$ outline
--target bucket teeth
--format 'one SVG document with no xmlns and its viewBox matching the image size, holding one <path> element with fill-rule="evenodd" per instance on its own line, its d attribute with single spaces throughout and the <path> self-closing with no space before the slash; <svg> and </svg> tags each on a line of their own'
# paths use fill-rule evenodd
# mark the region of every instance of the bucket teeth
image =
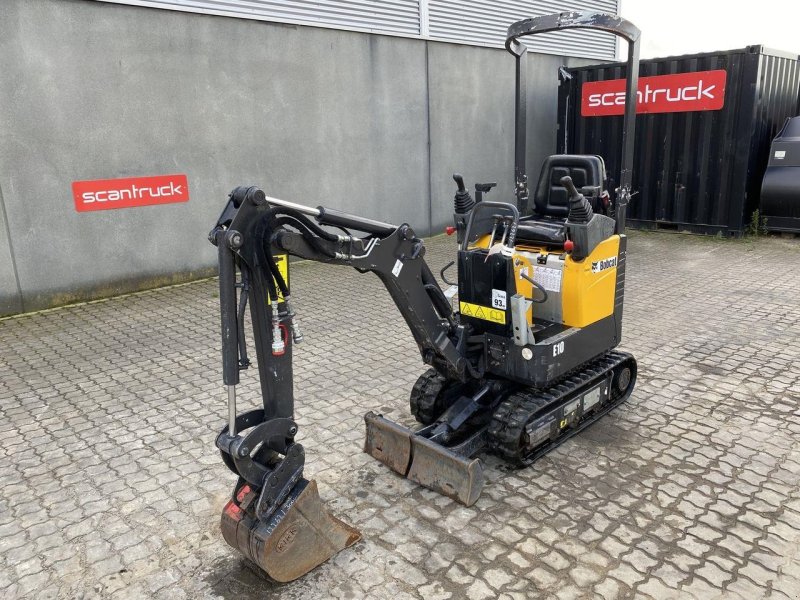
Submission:
<svg viewBox="0 0 800 600">
<path fill-rule="evenodd" d="M 340 551 L 354 544 L 362 538 L 360 532 L 330 514 L 321 501 L 315 481 L 301 480 L 267 521 L 255 519 L 251 509 L 244 510 L 232 500 L 225 507 L 222 517 L 222 533 L 227 542 L 262 568 L 269 578 L 277 582 L 288 582 L 300 577 L 329 559 Z"/>
<path fill-rule="evenodd" d="M 396 472 L 419 484 L 449 497 L 467 506 L 474 504 L 481 492 L 484 479 L 480 459 L 464 457 L 441 445 L 415 434 L 410 430 L 369 411 L 365 416 L 366 431 L 365 452 L 377 459 Z"/>
</svg>

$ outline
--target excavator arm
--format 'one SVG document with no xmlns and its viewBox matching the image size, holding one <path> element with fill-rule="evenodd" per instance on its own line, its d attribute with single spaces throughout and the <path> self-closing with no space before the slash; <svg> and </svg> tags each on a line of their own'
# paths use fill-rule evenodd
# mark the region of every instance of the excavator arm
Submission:
<svg viewBox="0 0 800 600">
<path fill-rule="evenodd" d="M 293 420 L 292 347 L 304 338 L 292 304 L 287 265 L 289 255 L 329 264 L 350 266 L 360 271 L 375 273 L 385 286 L 414 336 L 424 361 L 450 380 L 463 381 L 480 377 L 478 357 L 467 357 L 468 330 L 459 321 L 424 259 L 425 247 L 409 225 L 396 226 L 321 207 L 317 209 L 269 197 L 258 187 L 241 187 L 234 189 L 209 239 L 218 249 L 222 346 L 223 381 L 227 387 L 228 424 L 215 440 L 225 463 L 239 478 L 222 518 L 222 531 L 228 543 L 258 564 L 273 579 L 284 582 L 300 576 L 358 540 L 361 534 L 325 511 L 314 483 L 303 478 L 304 450 L 294 439 L 299 428 Z M 250 366 L 245 339 L 245 310 L 249 304 L 264 407 L 239 414 L 236 405 L 236 391 L 241 371 Z M 364 237 L 353 236 L 347 228 L 366 233 Z M 330 228 L 338 228 L 342 233 L 331 233 Z"/>
</svg>

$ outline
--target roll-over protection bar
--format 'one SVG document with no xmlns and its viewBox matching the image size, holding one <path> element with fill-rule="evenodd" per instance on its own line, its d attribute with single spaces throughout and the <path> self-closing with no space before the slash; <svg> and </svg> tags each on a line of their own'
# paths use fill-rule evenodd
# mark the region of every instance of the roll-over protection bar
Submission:
<svg viewBox="0 0 800 600">
<path fill-rule="evenodd" d="M 507 31 L 506 44 L 507 50 L 516 56 L 522 55 L 526 48 L 517 40 L 524 36 L 571 28 L 585 28 L 606 31 L 621 37 L 630 43 L 638 41 L 640 36 L 640 30 L 630 22 L 618 16 L 599 12 L 582 12 L 572 11 L 520 20 L 512 24 Z"/>
<path fill-rule="evenodd" d="M 505 47 L 516 58 L 515 147 L 515 171 L 517 202 L 521 214 L 527 214 L 528 190 L 525 165 L 526 149 L 526 94 L 525 67 L 527 48 L 518 39 L 526 36 L 567 29 L 593 29 L 612 33 L 628 42 L 626 94 L 622 141 L 623 149 L 619 186 L 616 196 L 616 233 L 624 233 L 626 208 L 631 195 L 633 158 L 635 134 L 635 122 L 639 66 L 639 48 L 640 30 L 630 22 L 618 16 L 606 13 L 570 11 L 526 19 L 513 23 L 507 31 Z"/>
</svg>

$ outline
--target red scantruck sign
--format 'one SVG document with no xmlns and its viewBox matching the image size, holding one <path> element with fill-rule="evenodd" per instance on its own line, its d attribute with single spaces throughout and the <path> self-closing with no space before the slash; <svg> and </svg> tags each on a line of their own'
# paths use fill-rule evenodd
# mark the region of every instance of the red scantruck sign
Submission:
<svg viewBox="0 0 800 600">
<path fill-rule="evenodd" d="M 723 107 L 727 72 L 724 70 L 707 71 L 645 77 L 639 79 L 637 97 L 637 113 L 658 113 L 718 110 Z M 617 79 L 607 81 L 587 82 L 582 85 L 581 115 L 585 117 L 617 115 L 624 115 L 625 93 L 625 79 Z"/>
<path fill-rule="evenodd" d="M 169 175 L 85 181 L 78 181 L 71 183 L 76 210 L 81 212 L 125 208 L 172 203 L 185 202 L 189 200 L 188 184 L 186 174 Z"/>
</svg>

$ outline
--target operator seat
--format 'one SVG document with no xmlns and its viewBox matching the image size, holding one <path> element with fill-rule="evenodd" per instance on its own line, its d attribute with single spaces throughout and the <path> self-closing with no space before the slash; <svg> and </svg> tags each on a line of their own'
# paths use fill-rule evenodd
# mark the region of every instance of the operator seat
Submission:
<svg viewBox="0 0 800 600">
<path fill-rule="evenodd" d="M 565 176 L 570 176 L 578 189 L 587 195 L 597 196 L 602 189 L 605 178 L 605 167 L 602 157 L 594 155 L 552 155 L 545 159 L 534 195 L 534 214 L 523 216 L 520 220 L 516 238 L 517 242 L 533 244 L 562 245 L 566 239 L 566 222 L 569 212 L 568 194 L 559 181 Z M 594 193 L 590 195 L 588 188 L 595 188 Z"/>
</svg>

